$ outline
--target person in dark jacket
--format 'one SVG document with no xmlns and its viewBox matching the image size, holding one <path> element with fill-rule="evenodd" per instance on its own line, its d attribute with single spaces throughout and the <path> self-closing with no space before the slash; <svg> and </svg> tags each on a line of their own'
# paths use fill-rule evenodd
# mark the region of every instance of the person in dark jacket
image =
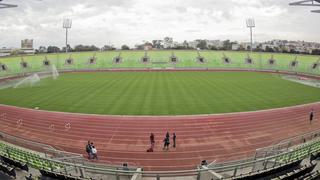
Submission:
<svg viewBox="0 0 320 180">
<path fill-rule="evenodd" d="M 153 150 L 154 149 L 155 141 L 155 137 L 153 133 L 151 133 L 150 137 L 151 149 Z"/>
<path fill-rule="evenodd" d="M 309 115 L 309 120 L 311 125 L 311 123 L 314 117 L 314 110 L 312 109 Z"/>
<path fill-rule="evenodd" d="M 170 138 L 170 135 L 168 131 L 166 134 L 166 138 Z"/>
<path fill-rule="evenodd" d="M 164 143 L 164 145 L 163 149 L 165 150 L 169 150 L 170 140 L 168 137 L 165 137 L 163 141 Z"/>
<path fill-rule="evenodd" d="M 177 134 L 173 133 L 173 148 L 177 147 L 176 146 L 176 135 Z"/>
<path fill-rule="evenodd" d="M 91 157 L 91 152 L 92 146 L 89 140 L 88 143 L 86 146 L 86 151 L 88 155 L 88 158 L 90 161 Z"/>
</svg>

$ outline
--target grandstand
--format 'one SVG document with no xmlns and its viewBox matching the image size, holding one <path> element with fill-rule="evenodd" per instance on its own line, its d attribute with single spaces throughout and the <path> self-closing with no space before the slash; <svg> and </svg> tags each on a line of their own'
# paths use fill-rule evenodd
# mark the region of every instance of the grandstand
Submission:
<svg viewBox="0 0 320 180">
<path fill-rule="evenodd" d="M 311 74 L 320 74 L 319 65 L 319 57 L 308 55 L 272 54 L 266 53 L 256 53 L 250 54 L 250 58 L 253 63 L 247 63 L 248 55 L 246 52 L 232 52 L 210 51 L 203 51 L 199 52 L 195 51 L 148 51 L 148 53 L 141 51 L 126 51 L 120 52 L 114 51 L 109 53 L 101 52 L 96 52 L 93 59 L 92 52 L 84 53 L 62 54 L 55 54 L 41 55 L 22 57 L 16 57 L 0 58 L 1 64 L 4 68 L 0 72 L 0 76 L 7 76 L 25 73 L 31 73 L 44 71 L 44 63 L 47 58 L 53 66 L 54 64 L 59 71 L 97 70 L 102 69 L 106 70 L 119 69 L 136 69 L 143 68 L 154 69 L 152 68 L 161 69 L 175 68 L 178 69 L 190 68 L 205 69 L 215 69 L 234 68 L 241 69 L 264 70 L 288 71 Z M 179 59 L 178 63 L 167 63 L 172 56 L 172 52 Z M 296 59 L 295 70 L 289 68 L 292 64 L 293 59 Z M 93 63 L 88 63 L 91 59 Z"/>
<path fill-rule="evenodd" d="M 320 114 L 320 102 L 309 104 L 239 113 L 161 116 L 104 115 L 46 111 L 35 107 L 31 109 L 8 105 L 0 104 L 0 171 L 11 177 L 19 179 L 23 177 L 20 173 L 29 174 L 56 179 L 113 179 L 117 180 L 182 179 L 194 180 L 239 179 L 319 179 L 320 135 L 320 122 L 317 116 L 313 122 L 309 121 L 307 116 L 312 108 L 316 115 Z M 0 89 L 24 86 L 35 86 L 44 78 L 51 77 L 59 81 L 59 74 L 79 72 L 96 72 L 141 71 L 145 72 L 158 71 L 164 72 L 197 71 L 214 72 L 218 71 L 255 72 L 267 73 L 296 83 L 310 86 L 315 89 L 320 87 L 320 60 L 319 56 L 254 52 L 206 51 L 165 50 L 161 51 L 120 51 L 71 53 L 65 54 L 60 53 L 22 57 L 16 56 L 0 58 Z M 162 136 L 166 131 L 178 133 L 178 147 L 169 151 L 162 151 Z M 93 141 L 98 150 L 99 160 L 88 160 L 85 147 L 88 140 Z M 306 0 L 293 3 L 290 5 L 319 6 L 320 0 Z M 153 152 L 148 152 L 150 131 L 155 134 L 156 144 Z M 0 8 L 16 7 L 13 5 L 0 3 Z"/>
</svg>

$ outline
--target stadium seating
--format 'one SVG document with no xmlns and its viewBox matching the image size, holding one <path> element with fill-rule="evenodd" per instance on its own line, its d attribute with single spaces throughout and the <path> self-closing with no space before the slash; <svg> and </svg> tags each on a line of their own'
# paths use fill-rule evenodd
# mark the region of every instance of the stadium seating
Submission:
<svg viewBox="0 0 320 180">
<path fill-rule="evenodd" d="M 289 163 L 273 167 L 273 168 L 268 169 L 261 171 L 251 173 L 251 172 L 247 174 L 242 174 L 238 176 L 232 177 L 230 178 L 233 180 L 254 180 L 266 177 L 269 177 L 276 174 L 292 169 L 297 169 L 301 162 L 301 160 L 299 160 L 297 161 L 289 162 Z"/>
<path fill-rule="evenodd" d="M 290 172 L 285 174 L 272 179 L 273 180 L 289 180 L 296 179 L 303 176 L 308 173 L 309 173 L 315 168 L 316 164 L 311 164 L 307 166 L 302 166 L 301 168 L 297 169 L 294 170 Z"/>
<path fill-rule="evenodd" d="M 320 141 L 315 141 L 310 143 L 299 146 L 290 153 L 285 153 L 281 155 L 275 160 L 280 163 L 275 163 L 274 167 L 267 169 L 231 177 L 231 179 L 257 179 L 263 177 L 275 177 L 279 179 L 289 179 L 292 177 L 303 177 L 311 179 L 320 176 L 314 173 L 310 173 L 313 169 L 315 165 L 311 165 L 306 167 L 298 168 L 302 160 L 308 157 L 312 153 L 317 154 L 320 150 Z M 43 158 L 38 154 L 30 152 L 2 142 L 0 142 L 0 154 L 6 164 L 12 165 L 21 169 L 28 170 L 28 165 L 34 168 L 40 170 L 40 173 L 46 176 L 59 178 L 62 179 L 81 179 L 80 177 L 76 177 L 69 175 L 65 175 L 62 173 L 58 173 L 59 170 L 64 169 L 63 163 L 54 162 L 49 159 Z M 1 170 L 14 177 L 15 172 L 8 166 L 4 164 Z M 287 173 L 291 169 L 296 169 L 295 171 Z M 277 177 L 274 175 L 279 175 Z M 283 172 L 282 174 L 279 172 Z"/>
<path fill-rule="evenodd" d="M 16 173 L 15 169 L 9 166 L 4 163 L 1 163 L 0 161 L 0 171 L 4 172 L 4 173 L 9 175 L 10 176 L 16 177 Z"/>
<path fill-rule="evenodd" d="M 42 176 L 48 177 L 60 180 L 83 180 L 86 178 L 77 177 L 70 175 L 66 175 L 59 173 L 54 172 L 47 170 L 43 170 L 41 169 L 39 170 Z"/>
<path fill-rule="evenodd" d="M 0 156 L 2 158 L 3 162 L 4 162 L 11 165 L 15 167 L 17 167 L 23 170 L 28 171 L 29 169 L 26 163 L 17 161 L 6 157 L 4 156 Z"/>
<path fill-rule="evenodd" d="M 316 180 L 320 179 L 320 173 L 318 170 L 310 173 L 305 174 L 305 175 L 298 178 L 298 180 Z"/>
<path fill-rule="evenodd" d="M 298 147 L 296 151 L 292 153 L 281 156 L 277 159 L 278 162 L 282 162 L 284 163 L 294 159 L 296 160 L 301 159 L 303 159 L 310 155 L 312 153 L 316 153 L 320 152 L 320 141 L 317 141 L 310 144 L 302 146 L 303 147 Z"/>
<path fill-rule="evenodd" d="M 3 157 L 10 159 L 15 162 L 20 162 L 23 167 L 23 164 L 29 165 L 34 168 L 39 169 L 43 169 L 52 170 L 59 169 L 63 167 L 63 165 L 56 163 L 50 162 L 44 158 L 43 158 L 39 156 L 41 155 L 22 150 L 18 148 L 13 147 L 0 142 L 0 155 Z"/>
<path fill-rule="evenodd" d="M 201 56 L 205 63 L 199 63 L 197 58 L 198 56 L 197 51 L 175 51 L 174 56 L 180 60 L 176 63 L 170 63 L 171 51 L 151 51 L 147 53 L 150 63 L 141 63 L 140 59 L 145 56 L 143 51 L 125 51 L 121 52 L 121 60 L 115 63 L 115 58 L 120 56 L 118 51 L 112 51 L 110 52 L 97 52 L 95 55 L 95 63 L 88 63 L 88 59 L 92 59 L 92 52 L 76 53 L 72 53 L 72 63 L 66 63 L 66 59 L 70 59 L 70 55 L 61 53 L 59 54 L 55 54 L 28 56 L 23 58 L 23 61 L 28 64 L 28 68 L 21 68 L 21 57 L 9 57 L 1 59 L 1 63 L 5 64 L 8 70 L 0 70 L 0 76 L 5 76 L 19 74 L 29 72 L 33 72 L 46 71 L 48 67 L 44 65 L 44 60 L 48 60 L 51 64 L 55 65 L 58 70 L 75 70 L 88 69 L 92 70 L 99 69 L 124 68 L 129 68 L 133 69 L 138 68 L 202 68 L 234 68 L 241 69 L 276 70 L 292 71 L 315 74 L 319 74 L 318 67 L 316 69 L 312 69 L 312 65 L 318 61 L 318 57 L 314 56 L 299 56 L 288 54 L 273 54 L 273 58 L 276 63 L 272 65 L 269 64 L 271 53 L 253 53 L 250 57 L 252 63 L 247 63 L 248 56 L 246 52 L 201 51 Z M 229 61 L 228 62 L 224 61 L 224 57 L 228 57 Z M 293 60 L 297 63 L 293 67 L 292 64 Z M 154 63 L 152 62 L 164 62 L 162 63 Z"/>
</svg>

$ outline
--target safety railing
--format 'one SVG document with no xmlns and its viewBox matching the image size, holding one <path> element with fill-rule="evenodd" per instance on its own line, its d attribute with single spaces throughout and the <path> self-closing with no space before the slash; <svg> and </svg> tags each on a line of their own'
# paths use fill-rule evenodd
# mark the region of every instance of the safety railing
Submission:
<svg viewBox="0 0 320 180">
<path fill-rule="evenodd" d="M 261 158 L 266 158 L 266 157 L 282 153 L 287 151 L 292 147 L 294 147 L 298 145 L 303 144 L 312 140 L 320 138 L 320 130 L 314 130 L 316 131 L 309 132 L 301 135 L 297 135 L 297 136 L 282 140 L 275 144 L 270 146 L 257 149 L 255 154 L 254 159 Z"/>
<path fill-rule="evenodd" d="M 317 137 L 311 139 L 298 145 L 290 147 L 280 153 L 275 154 L 267 156 L 260 158 L 254 157 L 243 160 L 236 161 L 223 163 L 215 163 L 210 165 L 205 169 L 200 168 L 191 170 L 175 171 L 137 171 L 138 167 L 126 167 L 87 163 L 87 162 L 64 161 L 60 159 L 56 159 L 49 156 L 41 157 L 42 160 L 53 164 L 56 163 L 63 165 L 64 169 L 58 169 L 57 171 L 66 173 L 70 175 L 70 171 L 67 169 L 76 169 L 75 173 L 76 172 L 80 173 L 80 175 L 84 177 L 93 176 L 97 174 L 101 174 L 110 176 L 131 176 L 137 173 L 142 175 L 144 177 L 151 177 L 158 178 L 165 177 L 188 176 L 192 176 L 201 177 L 201 174 L 210 171 L 214 171 L 215 173 L 226 174 L 231 176 L 235 176 L 241 174 L 245 172 L 254 172 L 265 169 L 273 167 L 277 165 L 286 163 L 290 162 L 294 160 L 302 159 L 311 155 L 309 154 L 320 152 L 320 139 L 317 135 Z M 28 142 L 29 146 L 47 146 L 40 143 L 32 142 L 19 138 L 15 138 L 11 136 L 4 133 L 1 133 L 2 140 L 6 141 L 10 137 L 9 139 L 15 139 L 15 141 L 11 143 L 18 143 L 17 145 L 22 144 L 18 142 L 21 140 L 25 142 Z M 300 137 L 313 136 L 320 132 L 316 131 L 309 133 L 303 135 L 285 140 L 285 142 L 290 140 L 299 139 Z"/>
</svg>

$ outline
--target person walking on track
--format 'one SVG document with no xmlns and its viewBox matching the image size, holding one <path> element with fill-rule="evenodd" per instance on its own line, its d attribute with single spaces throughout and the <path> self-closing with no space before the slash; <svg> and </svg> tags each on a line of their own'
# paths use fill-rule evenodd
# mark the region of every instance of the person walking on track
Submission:
<svg viewBox="0 0 320 180">
<path fill-rule="evenodd" d="M 309 115 L 309 119 L 310 123 L 311 124 L 314 117 L 314 110 L 312 109 Z"/>
<path fill-rule="evenodd" d="M 176 146 L 176 133 L 173 133 L 173 148 L 177 147 Z"/>
<path fill-rule="evenodd" d="M 88 155 L 88 158 L 90 161 L 91 157 L 91 151 L 92 147 L 90 141 L 88 141 L 88 144 L 86 146 L 86 151 Z"/>
<path fill-rule="evenodd" d="M 150 138 L 151 149 L 153 150 L 154 149 L 155 141 L 155 137 L 153 133 L 151 133 Z"/>
</svg>

